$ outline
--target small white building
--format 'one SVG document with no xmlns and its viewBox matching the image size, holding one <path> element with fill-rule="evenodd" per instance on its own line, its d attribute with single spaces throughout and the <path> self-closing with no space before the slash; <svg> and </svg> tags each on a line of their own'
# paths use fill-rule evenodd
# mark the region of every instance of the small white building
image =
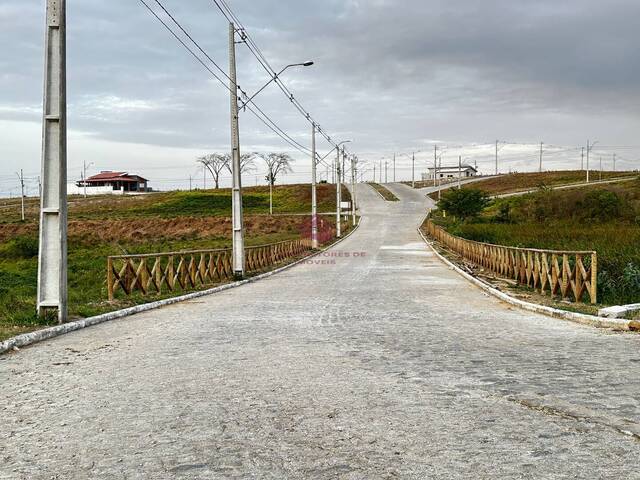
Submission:
<svg viewBox="0 0 640 480">
<path fill-rule="evenodd" d="M 457 166 L 442 166 L 437 168 L 429 168 L 427 173 L 422 174 L 422 181 L 433 180 L 434 178 L 445 179 L 470 178 L 478 175 L 478 170 L 474 167 L 470 165 L 464 165 L 460 166 L 456 165 Z"/>
</svg>

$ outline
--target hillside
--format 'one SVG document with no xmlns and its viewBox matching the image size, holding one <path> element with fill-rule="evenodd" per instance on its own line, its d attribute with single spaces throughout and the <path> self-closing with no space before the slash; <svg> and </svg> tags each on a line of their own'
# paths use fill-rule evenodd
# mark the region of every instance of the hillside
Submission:
<svg viewBox="0 0 640 480">
<path fill-rule="evenodd" d="M 495 199 L 479 218 L 465 222 L 456 222 L 451 219 L 435 218 L 452 233 L 468 239 L 495 244 L 536 248 L 566 250 L 594 250 L 598 252 L 599 264 L 598 286 L 600 301 L 605 304 L 640 303 L 640 178 L 626 182 L 598 185 L 578 189 L 556 190 L 545 188 L 523 196 Z"/>
<path fill-rule="evenodd" d="M 533 190 L 542 186 L 553 187 L 576 184 L 581 184 L 586 182 L 586 171 L 569 170 L 571 171 L 557 171 L 537 173 L 516 173 L 495 177 L 491 177 L 463 186 L 463 188 L 475 188 L 480 189 L 493 196 Z M 640 175 L 639 172 L 626 171 L 622 172 L 605 171 L 601 172 L 591 170 L 590 179 L 593 183 L 602 180 L 634 177 Z M 437 193 L 429 195 L 433 198 L 437 200 Z M 453 187 L 450 188 L 455 188 L 455 181 Z"/>
<path fill-rule="evenodd" d="M 158 193 L 141 196 L 110 196 L 91 198 L 71 198 L 69 208 L 69 302 L 70 316 L 83 317 L 121 308 L 150 299 L 117 300 L 113 305 L 106 302 L 106 257 L 113 255 L 199 249 L 226 248 L 231 246 L 231 190 Z M 26 221 L 21 223 L 19 203 L 14 200 L 0 204 L 0 339 L 37 327 L 42 321 L 35 316 L 38 240 L 38 204 L 33 200 L 29 202 Z M 307 228 L 308 216 L 302 215 L 311 211 L 311 193 L 309 185 L 274 186 L 274 216 L 269 215 L 269 187 L 245 188 L 243 197 L 247 245 L 267 244 L 301 237 Z M 335 211 L 335 186 L 323 184 L 318 186 L 318 212 Z M 332 227 L 335 223 L 335 216 L 322 216 Z M 349 200 L 349 192 L 343 188 L 343 199 Z"/>
</svg>

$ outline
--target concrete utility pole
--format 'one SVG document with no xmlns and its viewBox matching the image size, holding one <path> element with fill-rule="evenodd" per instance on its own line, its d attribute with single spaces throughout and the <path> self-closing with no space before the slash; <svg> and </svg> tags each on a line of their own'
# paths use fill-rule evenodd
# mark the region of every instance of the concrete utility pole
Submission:
<svg viewBox="0 0 640 480">
<path fill-rule="evenodd" d="M 62 324 L 67 318 L 67 145 L 66 120 L 66 0 L 47 0 L 46 9 L 46 22 L 43 115 L 43 130 L 41 175 L 43 184 L 41 200 L 38 266 L 37 311 L 40 316 L 44 315 L 48 309 L 57 309 L 58 321 Z"/>
<path fill-rule="evenodd" d="M 388 161 L 385 160 L 385 183 L 388 183 Z"/>
<path fill-rule="evenodd" d="M 541 142 L 540 145 L 540 153 L 539 168 L 539 172 L 542 173 L 543 157 L 543 142 Z"/>
<path fill-rule="evenodd" d="M 189 179 L 189 190 L 191 193 L 192 189 L 192 177 L 190 174 Z"/>
<path fill-rule="evenodd" d="M 587 143 L 586 160 L 586 182 L 589 183 L 590 181 L 589 163 L 590 157 L 590 152 L 592 147 L 590 146 L 590 142 L 588 139 Z"/>
<path fill-rule="evenodd" d="M 356 225 L 356 199 L 357 167 L 357 157 L 353 154 L 351 158 L 351 162 L 352 176 L 351 174 L 352 182 L 352 225 Z"/>
<path fill-rule="evenodd" d="M 500 141 L 496 140 L 495 149 L 495 175 L 498 175 L 499 171 L 498 162 L 498 156 L 499 142 Z"/>
<path fill-rule="evenodd" d="M 230 78 L 231 128 L 232 166 L 232 212 L 233 234 L 233 262 L 234 278 L 239 279 L 244 278 L 245 261 L 244 232 L 241 175 L 241 162 L 239 132 L 238 90 L 237 83 L 236 65 L 235 42 L 235 24 L 229 23 L 229 58 L 230 66 L 229 70 Z"/>
<path fill-rule="evenodd" d="M 376 178 L 376 166 L 374 163 L 373 168 L 373 181 L 375 184 Z"/>
<path fill-rule="evenodd" d="M 440 178 L 438 178 L 438 200 L 442 199 L 441 198 L 441 191 L 442 191 L 441 187 L 441 183 L 442 183 Z M 438 170 L 441 170 L 442 166 L 442 154 L 438 160 Z"/>
<path fill-rule="evenodd" d="M 583 146 L 581 149 L 581 171 L 584 171 L 584 166 L 585 150 Z"/>
<path fill-rule="evenodd" d="M 87 198 L 87 170 L 89 166 L 94 165 L 93 161 L 90 165 L 86 165 L 86 160 L 83 160 L 83 176 L 82 174 L 83 182 L 84 198 Z"/>
<path fill-rule="evenodd" d="M 316 183 L 317 179 L 316 177 L 317 173 L 316 148 L 316 125 L 312 121 L 312 139 L 311 144 L 312 166 L 312 177 L 311 181 L 312 185 L 312 223 L 311 228 L 312 248 L 317 249 L 318 247 L 318 236 L 317 213 L 317 194 Z"/>
<path fill-rule="evenodd" d="M 415 188 L 415 151 L 412 155 L 412 188 Z"/>
<path fill-rule="evenodd" d="M 600 162 L 599 175 L 599 179 L 601 182 L 602 178 L 602 173 L 603 169 L 602 164 L 602 156 L 600 156 L 599 160 Z"/>
<path fill-rule="evenodd" d="M 341 180 L 340 157 L 340 149 L 339 147 L 335 150 L 337 151 L 336 164 L 336 180 L 337 178 L 336 187 L 336 235 L 339 239 L 341 236 Z M 344 153 L 344 146 L 343 151 Z"/>
<path fill-rule="evenodd" d="M 345 165 L 347 158 L 346 150 L 343 146 L 342 171 L 342 180 L 345 181 L 346 179 L 346 170 Z M 345 214 L 345 216 L 345 222 L 347 219 Z M 352 201 L 353 203 L 353 198 Z"/>
<path fill-rule="evenodd" d="M 434 162 L 433 179 L 434 181 L 433 186 L 436 187 L 437 183 L 437 145 L 434 145 Z"/>
<path fill-rule="evenodd" d="M 21 169 L 19 174 L 18 175 L 21 187 L 21 219 L 24 223 L 25 219 L 25 201 L 24 180 L 23 169 Z"/>
<path fill-rule="evenodd" d="M 274 183 L 272 170 L 273 166 L 270 167 L 269 178 L 269 194 L 270 204 L 269 202 L 270 208 L 270 215 L 273 215 L 273 183 Z"/>
<path fill-rule="evenodd" d="M 396 180 L 396 155 L 394 152 L 393 159 L 393 181 L 395 184 Z"/>
</svg>

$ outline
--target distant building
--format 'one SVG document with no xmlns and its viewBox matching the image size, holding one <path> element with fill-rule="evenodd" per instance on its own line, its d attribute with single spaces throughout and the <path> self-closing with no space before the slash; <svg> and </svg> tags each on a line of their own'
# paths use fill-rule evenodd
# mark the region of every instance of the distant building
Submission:
<svg viewBox="0 0 640 480">
<path fill-rule="evenodd" d="M 148 184 L 148 180 L 138 175 L 134 175 L 124 172 L 103 171 L 98 174 L 76 183 L 77 187 L 82 188 L 87 187 L 87 190 L 94 189 L 98 189 L 102 191 L 110 189 L 114 191 L 125 192 L 145 192 L 149 191 Z"/>
<path fill-rule="evenodd" d="M 478 170 L 474 167 L 470 165 L 462 165 L 461 167 L 457 166 L 446 166 L 435 168 L 429 168 L 427 173 L 422 174 L 422 181 L 433 180 L 434 178 L 445 179 L 457 179 L 458 177 L 467 178 L 478 176 Z"/>
</svg>

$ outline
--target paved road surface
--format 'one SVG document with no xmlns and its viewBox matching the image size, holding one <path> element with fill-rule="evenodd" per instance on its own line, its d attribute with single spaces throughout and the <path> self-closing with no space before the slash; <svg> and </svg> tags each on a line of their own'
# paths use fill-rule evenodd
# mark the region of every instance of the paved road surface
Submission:
<svg viewBox="0 0 640 480">
<path fill-rule="evenodd" d="M 438 262 L 420 240 L 415 230 L 425 209 L 423 194 L 397 184 L 391 187 L 403 202 L 385 203 L 370 187 L 359 187 L 365 216 L 360 230 L 336 249 L 335 265 L 302 265 L 270 279 L 203 299 L 91 328 L 0 358 L 0 479 L 124 479 L 321 478 L 329 479 L 424 478 L 622 479 L 639 478 L 640 430 L 640 336 L 614 334 L 514 310 L 481 293 Z"/>
</svg>

